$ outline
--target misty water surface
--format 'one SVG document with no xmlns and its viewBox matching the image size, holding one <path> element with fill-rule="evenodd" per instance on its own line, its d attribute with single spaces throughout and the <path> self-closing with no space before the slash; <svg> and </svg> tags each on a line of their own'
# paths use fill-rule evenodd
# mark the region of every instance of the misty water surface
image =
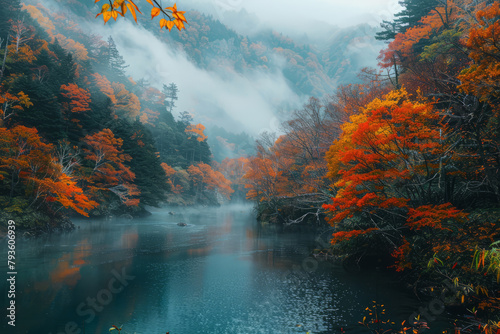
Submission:
<svg viewBox="0 0 500 334">
<path fill-rule="evenodd" d="M 347 273 L 341 267 L 322 262 L 308 274 L 299 267 L 317 245 L 313 236 L 303 232 L 283 233 L 270 228 L 259 228 L 250 206 L 233 206 L 220 208 L 175 209 L 175 215 L 169 215 L 167 209 L 156 209 L 151 216 L 141 219 L 77 220 L 78 229 L 71 233 L 17 241 L 17 310 L 16 333 L 108 333 L 112 325 L 123 326 L 123 333 L 164 333 L 168 331 L 173 334 L 208 333 L 338 333 L 342 327 L 349 333 L 361 333 L 365 332 L 357 322 L 361 320 L 367 307 L 375 300 L 384 305 L 392 319 L 407 319 L 422 303 L 415 300 L 386 275 L 380 272 Z M 182 220 L 188 225 L 183 227 L 176 225 Z M 5 239 L 0 248 L 6 250 Z M 8 272 L 2 262 L 1 271 Z"/>
</svg>

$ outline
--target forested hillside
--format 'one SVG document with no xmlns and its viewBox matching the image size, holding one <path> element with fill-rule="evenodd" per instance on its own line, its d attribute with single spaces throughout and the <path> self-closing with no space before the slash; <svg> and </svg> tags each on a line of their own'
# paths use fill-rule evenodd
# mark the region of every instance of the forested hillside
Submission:
<svg viewBox="0 0 500 334">
<path fill-rule="evenodd" d="M 339 30 L 325 41 L 325 45 L 316 46 L 302 42 L 298 42 L 277 31 L 269 30 L 260 31 L 254 35 L 250 36 L 241 35 L 228 28 L 212 17 L 208 17 L 196 11 L 186 13 L 190 18 L 190 25 L 184 30 L 161 35 L 162 39 L 186 52 L 189 56 L 198 66 L 215 71 L 223 69 L 229 69 L 242 73 L 249 70 L 258 69 L 282 72 L 290 86 L 296 94 L 308 96 L 312 95 L 319 96 L 330 94 L 337 84 L 346 84 L 358 80 L 357 75 L 359 70 L 367 64 L 362 50 L 349 51 L 350 47 L 360 44 L 374 42 L 370 37 L 377 30 L 366 25 Z"/>
<path fill-rule="evenodd" d="M 248 196 L 258 203 L 260 218 L 265 221 L 290 225 L 308 222 L 319 225 L 326 219 L 333 228 L 332 247 L 328 251 L 344 258 L 345 263 L 386 263 L 415 284 L 415 288 L 433 286 L 443 293 L 452 285 L 456 293 L 450 304 L 467 306 L 471 310 L 492 314 L 500 309 L 498 287 L 500 272 L 499 232 L 500 177 L 499 68 L 500 4 L 495 1 L 450 0 L 446 1 L 401 1 L 405 7 L 392 22 L 383 22 L 384 29 L 376 37 L 389 43 L 379 56 L 379 69 L 363 69 L 364 83 L 341 86 L 326 100 L 313 98 L 283 123 L 284 135 L 267 134 L 258 141 L 257 154 L 249 160 L 250 169 L 245 176 L 249 191 Z"/>
<path fill-rule="evenodd" d="M 164 83 L 161 91 L 142 80 L 135 81 L 126 75 L 127 66 L 112 39 L 87 34 L 73 21 L 62 12 L 51 10 L 39 3 L 25 4 L 15 1 L 3 1 L 1 5 L 0 48 L 1 69 L 0 96 L 1 109 L 0 202 L 3 219 L 17 219 L 20 228 L 48 230 L 71 226 L 65 217 L 73 212 L 88 216 L 144 214 L 146 206 L 156 206 L 166 202 L 174 204 L 215 204 L 228 199 L 233 191 L 228 180 L 211 166 L 212 159 L 203 124 L 194 124 L 190 115 L 186 111 L 177 118 L 173 116 L 178 89 L 174 83 Z"/>
</svg>

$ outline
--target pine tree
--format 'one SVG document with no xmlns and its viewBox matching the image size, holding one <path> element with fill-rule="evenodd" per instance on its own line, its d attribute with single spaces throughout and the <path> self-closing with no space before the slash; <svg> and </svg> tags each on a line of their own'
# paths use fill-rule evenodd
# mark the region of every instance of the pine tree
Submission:
<svg viewBox="0 0 500 334">
<path fill-rule="evenodd" d="M 111 81 L 115 81 L 118 82 L 126 79 L 125 69 L 129 66 L 125 62 L 123 58 L 119 52 L 114 41 L 111 35 L 108 39 L 107 58 L 108 73 Z"/>
<path fill-rule="evenodd" d="M 375 37 L 377 40 L 392 41 L 398 33 L 404 33 L 409 28 L 418 25 L 421 18 L 425 16 L 439 4 L 438 0 L 402 0 L 398 3 L 405 8 L 399 13 L 395 14 L 395 18 L 392 22 L 384 20 L 381 24 L 382 31 L 378 32 Z"/>
<path fill-rule="evenodd" d="M 41 136 L 52 143 L 56 143 L 61 139 L 66 138 L 64 127 L 64 123 L 60 104 L 56 95 L 49 85 L 46 85 L 38 81 L 32 80 L 29 76 L 25 76 L 16 81 L 12 89 L 13 93 L 22 91 L 28 95 L 33 105 L 22 112 L 17 114 L 10 120 L 9 125 L 21 124 L 28 127 L 36 127 Z"/>
<path fill-rule="evenodd" d="M 140 191 L 140 201 L 141 205 L 147 205 L 156 206 L 165 199 L 165 193 L 167 189 L 167 182 L 165 173 L 160 164 L 160 160 L 156 155 L 156 150 L 152 136 L 149 130 L 147 129 L 138 121 L 131 124 L 123 120 L 119 120 L 116 125 L 114 131 L 116 135 L 123 139 L 123 151 L 133 157 L 131 161 L 127 162 L 135 176 L 134 182 L 138 187 Z"/>
<path fill-rule="evenodd" d="M 18 18 L 21 12 L 20 10 L 21 6 L 19 0 L 0 0 L 0 49 L 1 55 L 0 62 L 0 83 L 2 82 L 6 68 L 5 69 L 8 52 L 7 46 L 10 42 L 10 30 L 12 26 L 12 21 Z"/>
<path fill-rule="evenodd" d="M 394 39 L 397 34 L 398 33 L 399 33 L 401 29 L 400 25 L 396 22 L 392 22 L 384 20 L 380 25 L 381 26 L 383 30 L 379 32 L 377 32 L 375 37 L 377 40 L 390 41 Z"/>
<path fill-rule="evenodd" d="M 171 114 L 175 106 L 175 102 L 179 99 L 177 94 L 179 90 L 178 89 L 177 85 L 174 83 L 170 83 L 168 86 L 164 84 L 163 87 L 163 93 L 165 94 L 166 98 L 166 105 L 167 109 Z"/>
<path fill-rule="evenodd" d="M 187 111 L 183 111 L 180 115 L 180 125 L 184 127 L 185 128 L 180 130 L 183 131 L 184 131 L 186 127 L 190 125 L 193 120 L 193 118 Z"/>
<path fill-rule="evenodd" d="M 399 4 L 405 8 L 401 12 L 396 14 L 395 17 L 396 17 L 395 22 L 400 28 L 400 32 L 405 32 L 409 28 L 418 25 L 421 18 L 425 16 L 433 9 L 439 4 L 438 0 L 401 0 Z"/>
<path fill-rule="evenodd" d="M 5 41 L 9 32 L 11 25 L 11 20 L 15 20 L 18 19 L 21 12 L 21 6 L 19 0 L 0 0 L 0 39 Z"/>
<path fill-rule="evenodd" d="M 49 49 L 56 55 L 57 59 L 56 65 L 53 70 L 53 76 L 51 73 L 51 78 L 50 82 L 54 88 L 58 90 L 61 85 L 64 84 L 72 83 L 75 77 L 76 69 L 76 64 L 71 53 L 67 53 L 60 45 L 57 39 L 53 43 L 49 45 Z"/>
</svg>

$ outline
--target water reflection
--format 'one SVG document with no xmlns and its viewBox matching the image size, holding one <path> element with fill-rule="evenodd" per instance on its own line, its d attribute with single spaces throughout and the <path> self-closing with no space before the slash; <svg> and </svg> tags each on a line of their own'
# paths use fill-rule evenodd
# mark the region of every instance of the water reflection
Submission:
<svg viewBox="0 0 500 334">
<path fill-rule="evenodd" d="M 16 301 L 19 305 L 17 333 L 63 333 L 66 325 L 74 322 L 84 333 L 107 333 L 111 325 L 124 325 L 124 333 L 229 333 L 338 333 L 341 327 L 352 333 L 363 333 L 362 328 L 357 325 L 363 311 L 375 299 L 384 303 L 394 318 L 404 319 L 416 309 L 418 305 L 405 292 L 396 290 L 382 273 L 350 274 L 327 263 L 321 263 L 308 274 L 301 266 L 311 250 L 316 247 L 312 237 L 302 233 L 282 234 L 259 228 L 249 207 L 231 207 L 215 209 L 187 209 L 170 216 L 167 210 L 157 210 L 149 217 L 140 220 L 78 221 L 79 229 L 73 233 L 34 240 L 19 240 L 18 288 L 21 292 Z M 118 292 L 117 273 L 133 278 Z M 176 224 L 182 220 L 188 225 L 181 227 Z"/>
</svg>

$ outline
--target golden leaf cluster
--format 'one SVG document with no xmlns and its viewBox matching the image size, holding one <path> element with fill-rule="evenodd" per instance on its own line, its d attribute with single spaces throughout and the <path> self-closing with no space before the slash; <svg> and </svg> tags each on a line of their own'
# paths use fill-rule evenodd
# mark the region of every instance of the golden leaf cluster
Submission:
<svg viewBox="0 0 500 334">
<path fill-rule="evenodd" d="M 153 7 L 151 10 L 151 19 L 153 19 L 161 14 L 165 16 L 159 20 L 160 28 L 166 27 L 170 31 L 175 25 L 179 31 L 184 28 L 187 21 L 184 15 L 185 11 L 178 11 L 175 2 L 173 6 L 162 8 L 156 0 L 145 0 Z M 118 15 L 124 17 L 128 10 L 129 11 L 137 24 L 137 12 L 142 13 L 136 4 L 131 0 L 108 0 L 109 3 L 104 4 L 101 8 L 101 12 L 96 15 L 96 18 L 101 15 L 103 16 L 104 24 L 112 18 L 116 21 Z M 99 2 L 101 0 L 95 0 L 95 3 Z"/>
</svg>

